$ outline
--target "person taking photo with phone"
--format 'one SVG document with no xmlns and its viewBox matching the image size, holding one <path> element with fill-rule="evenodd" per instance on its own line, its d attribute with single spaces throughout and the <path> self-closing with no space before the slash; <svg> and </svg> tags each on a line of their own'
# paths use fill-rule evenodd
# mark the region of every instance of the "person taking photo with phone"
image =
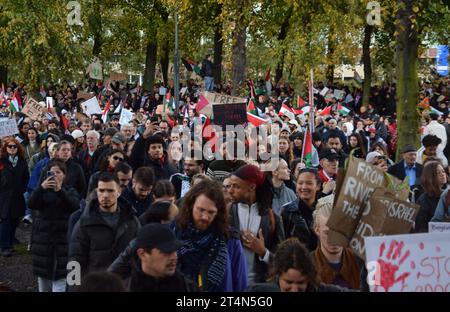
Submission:
<svg viewBox="0 0 450 312">
<path fill-rule="evenodd" d="M 66 278 L 67 272 L 66 268 L 68 260 L 68 246 L 67 235 L 68 221 L 71 213 L 79 208 L 80 196 L 76 190 L 67 186 L 64 182 L 67 174 L 67 168 L 64 162 L 60 160 L 51 160 L 48 165 L 46 173 L 41 179 L 41 183 L 32 193 L 28 202 L 29 208 L 38 212 L 33 223 L 32 238 L 33 271 L 38 278 L 38 286 L 40 292 L 64 292 L 66 289 Z"/>
</svg>

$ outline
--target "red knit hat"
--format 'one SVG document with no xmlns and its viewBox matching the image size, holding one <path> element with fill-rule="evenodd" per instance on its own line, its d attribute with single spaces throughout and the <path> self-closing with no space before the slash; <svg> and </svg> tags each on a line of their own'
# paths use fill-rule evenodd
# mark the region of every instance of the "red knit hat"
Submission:
<svg viewBox="0 0 450 312">
<path fill-rule="evenodd" d="M 259 187 L 263 184 L 264 180 L 264 174 L 257 166 L 248 164 L 242 166 L 232 173 L 232 175 L 236 176 L 241 179 L 249 183 L 254 184 L 255 184 L 257 188 Z"/>
</svg>

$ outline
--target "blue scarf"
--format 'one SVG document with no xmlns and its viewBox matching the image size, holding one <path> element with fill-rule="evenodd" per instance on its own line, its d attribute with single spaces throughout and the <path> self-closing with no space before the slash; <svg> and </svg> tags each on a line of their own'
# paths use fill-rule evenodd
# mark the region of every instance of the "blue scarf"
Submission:
<svg viewBox="0 0 450 312">
<path fill-rule="evenodd" d="M 225 277 L 228 255 L 227 246 L 225 240 L 214 233 L 211 228 L 203 232 L 195 229 L 193 225 L 189 224 L 188 228 L 182 233 L 181 238 L 185 245 L 178 250 L 179 264 L 181 265 L 180 270 L 186 275 L 194 281 L 198 281 L 199 274 L 201 276 L 203 285 L 200 285 L 204 291 L 213 292 L 224 291 L 223 286 Z"/>
</svg>

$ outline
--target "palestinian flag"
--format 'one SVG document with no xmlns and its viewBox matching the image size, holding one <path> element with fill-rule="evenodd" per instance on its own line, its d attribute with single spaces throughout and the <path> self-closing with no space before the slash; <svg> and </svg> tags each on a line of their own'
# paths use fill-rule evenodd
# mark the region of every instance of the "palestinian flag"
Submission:
<svg viewBox="0 0 450 312">
<path fill-rule="evenodd" d="M 19 102 L 17 98 L 16 97 L 16 93 L 14 93 L 12 98 L 10 102 L 9 101 L 9 106 L 10 110 L 12 113 L 19 112 Z"/>
<path fill-rule="evenodd" d="M 317 151 L 313 145 L 311 131 L 307 128 L 305 133 L 305 137 L 303 147 L 302 154 L 302 158 L 307 168 L 308 167 L 317 167 L 319 164 L 319 159 Z"/>
<path fill-rule="evenodd" d="M 64 113 L 62 116 L 61 114 L 61 120 L 63 124 L 64 129 L 67 130 L 68 128 L 69 120 L 65 117 Z"/>
<path fill-rule="evenodd" d="M 247 106 L 247 112 L 248 112 L 254 115 L 258 115 L 258 113 L 255 105 L 254 104 L 253 100 L 251 99 L 249 99 L 249 102 Z"/>
<path fill-rule="evenodd" d="M 22 102 L 21 97 L 17 89 L 14 91 L 13 98 L 15 98 L 16 99 L 18 104 L 19 110 L 23 109 L 22 108 Z"/>
<path fill-rule="evenodd" d="M 0 105 L 2 105 L 6 100 L 5 92 L 4 88 L 4 84 L 2 82 L 2 88 L 0 94 Z"/>
<path fill-rule="evenodd" d="M 256 97 L 255 87 L 254 84 L 253 80 L 250 80 L 250 96 L 251 94 L 250 98 L 253 99 L 257 98 Z"/>
<path fill-rule="evenodd" d="M 108 111 L 109 113 L 109 108 L 111 105 L 111 97 L 110 97 L 103 111 L 102 116 L 103 123 L 106 124 L 109 120 L 109 116 Z"/>
<path fill-rule="evenodd" d="M 320 112 L 319 115 L 324 116 L 332 115 L 331 114 L 332 106 L 328 106 Z"/>
<path fill-rule="evenodd" d="M 346 108 L 346 107 L 339 103 L 337 107 L 337 109 L 341 115 L 346 116 L 350 113 L 350 109 Z"/>
<path fill-rule="evenodd" d="M 279 112 L 279 115 L 282 116 L 286 116 L 290 118 L 291 119 L 295 119 L 295 115 L 293 111 L 290 107 L 285 104 L 282 104 L 282 106 Z"/>
<path fill-rule="evenodd" d="M 215 132 L 213 127 L 212 126 L 211 118 L 207 117 L 203 126 L 202 131 L 202 136 L 206 143 L 210 143 L 211 148 L 212 152 L 215 152 L 218 139 Z"/>
<path fill-rule="evenodd" d="M 265 78 L 265 83 L 268 97 L 269 96 L 271 96 L 272 89 L 272 85 L 270 75 L 270 69 L 271 71 L 270 67 L 266 73 Z"/>
<path fill-rule="evenodd" d="M 200 113 L 202 109 L 209 105 L 209 101 L 202 95 L 204 94 L 200 94 L 198 101 L 195 107 L 196 111 L 196 112 Z"/>
<path fill-rule="evenodd" d="M 301 107 L 305 106 L 306 102 L 299 96 L 297 96 L 297 107 L 299 108 L 303 108 Z"/>
<path fill-rule="evenodd" d="M 426 97 L 418 104 L 418 107 L 422 108 L 426 110 L 428 110 L 430 106 L 429 99 L 430 98 Z"/>
<path fill-rule="evenodd" d="M 196 73 L 198 75 L 200 75 L 200 67 L 195 62 L 188 58 L 182 58 L 182 61 L 184 65 L 188 71 L 192 71 Z"/>
<path fill-rule="evenodd" d="M 261 126 L 263 124 L 267 123 L 267 120 L 264 119 L 249 112 L 247 112 L 247 121 L 254 125 L 256 127 Z"/>
<path fill-rule="evenodd" d="M 303 116 L 310 113 L 310 106 L 305 106 L 300 109 L 297 109 L 293 108 L 294 113 L 297 115 L 301 115 Z"/>
</svg>

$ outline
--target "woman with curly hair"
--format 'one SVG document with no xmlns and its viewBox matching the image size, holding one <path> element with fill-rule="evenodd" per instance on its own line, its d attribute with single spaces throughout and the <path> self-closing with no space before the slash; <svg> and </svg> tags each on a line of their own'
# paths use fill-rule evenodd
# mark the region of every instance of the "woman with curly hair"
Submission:
<svg viewBox="0 0 450 312">
<path fill-rule="evenodd" d="M 278 248 L 274 256 L 273 263 L 273 276 L 268 280 L 272 283 L 263 283 L 254 285 L 249 287 L 249 291 L 256 292 L 274 292 L 278 291 L 283 292 L 340 292 L 349 291 L 348 289 L 333 285 L 321 283 L 318 272 L 307 248 L 296 238 L 289 238 L 279 244 Z"/>
</svg>

